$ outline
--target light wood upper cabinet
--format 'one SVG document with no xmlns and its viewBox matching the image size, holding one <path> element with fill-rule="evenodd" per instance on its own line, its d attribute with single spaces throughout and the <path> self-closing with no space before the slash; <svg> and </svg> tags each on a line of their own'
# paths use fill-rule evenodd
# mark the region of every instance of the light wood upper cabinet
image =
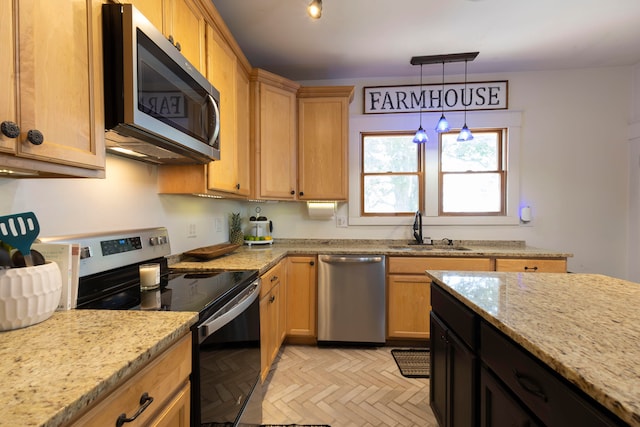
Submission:
<svg viewBox="0 0 640 427">
<path fill-rule="evenodd" d="M 17 137 L 0 136 L 0 169 L 9 169 L 46 176 L 104 177 L 105 156 L 102 84 L 102 64 L 101 3 L 97 1 L 52 2 L 43 0 L 22 0 L 18 2 L 2 1 L 0 7 L 0 43 L 7 51 L 0 66 L 0 89 L 5 100 L 0 107 L 0 122 L 15 124 L 21 130 Z"/>
<path fill-rule="evenodd" d="M 252 187 L 254 198 L 262 199 L 291 200 L 296 200 L 297 121 L 296 106 L 296 93 L 300 85 L 296 83 L 261 69 L 254 69 L 251 74 L 251 105 L 253 106 L 251 131 L 252 173 Z"/>
<path fill-rule="evenodd" d="M 181 53 L 204 75 L 205 69 L 205 21 L 202 13 L 192 0 L 131 0 L 132 4 L 160 31 L 168 38 L 172 38 L 174 45 L 179 45 Z"/>
<path fill-rule="evenodd" d="M 298 92 L 298 200 L 348 200 L 348 151 L 349 105 L 353 98 L 354 86 L 328 86 L 324 87 L 301 87 Z"/>
<path fill-rule="evenodd" d="M 207 26 L 207 77 L 220 93 L 221 123 L 221 153 L 220 160 L 209 163 L 208 184 L 209 189 L 248 197 L 250 188 L 249 160 L 249 80 L 248 75 L 240 64 L 234 52 L 224 39 L 221 33 L 211 26 Z"/>
</svg>

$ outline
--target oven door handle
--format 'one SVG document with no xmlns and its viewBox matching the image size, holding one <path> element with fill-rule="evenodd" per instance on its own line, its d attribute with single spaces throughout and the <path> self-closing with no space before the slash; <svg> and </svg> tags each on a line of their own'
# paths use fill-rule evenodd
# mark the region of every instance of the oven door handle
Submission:
<svg viewBox="0 0 640 427">
<path fill-rule="evenodd" d="M 248 308 L 259 296 L 261 284 L 259 278 L 249 286 L 250 292 L 240 295 L 239 300 L 235 299 L 212 315 L 199 326 L 198 327 L 198 333 L 199 343 L 201 343 L 211 335 L 229 323 Z"/>
</svg>

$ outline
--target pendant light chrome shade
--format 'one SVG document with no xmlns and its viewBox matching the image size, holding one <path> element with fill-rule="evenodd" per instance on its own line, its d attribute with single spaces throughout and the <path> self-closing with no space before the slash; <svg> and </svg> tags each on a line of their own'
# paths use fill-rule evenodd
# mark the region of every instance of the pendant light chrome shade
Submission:
<svg viewBox="0 0 640 427">
<path fill-rule="evenodd" d="M 439 133 L 446 132 L 450 130 L 449 124 L 444 114 L 445 93 L 444 90 L 444 69 L 445 63 L 443 60 L 442 65 L 442 88 L 440 97 L 441 109 L 441 113 L 442 111 L 441 117 L 437 123 L 435 130 Z"/>
<path fill-rule="evenodd" d="M 414 143 L 424 143 L 428 142 L 428 137 L 426 132 L 422 126 L 422 103 L 420 106 L 420 122 L 419 129 L 417 130 L 413 140 Z M 422 72 L 423 64 L 420 64 L 420 91 L 422 92 L 423 83 L 422 80 Z M 422 96 L 418 99 L 424 99 L 424 96 Z"/>
<path fill-rule="evenodd" d="M 312 0 L 310 4 L 309 4 L 307 8 L 307 12 L 310 17 L 314 19 L 318 19 L 321 17 L 322 13 L 322 0 Z"/>
<path fill-rule="evenodd" d="M 467 125 L 466 120 L 467 109 L 467 105 L 465 101 L 465 97 L 467 92 L 467 62 L 465 59 L 465 82 L 464 91 L 462 96 L 462 100 L 464 107 L 464 124 L 457 138 L 457 141 L 468 141 L 473 140 L 473 136 L 470 130 Z"/>
</svg>

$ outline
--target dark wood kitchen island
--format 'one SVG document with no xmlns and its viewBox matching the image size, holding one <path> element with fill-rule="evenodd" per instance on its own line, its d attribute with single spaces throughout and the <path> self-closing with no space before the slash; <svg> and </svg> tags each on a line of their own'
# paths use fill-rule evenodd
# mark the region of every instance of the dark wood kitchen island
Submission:
<svg viewBox="0 0 640 427">
<path fill-rule="evenodd" d="M 640 284 L 596 274 L 469 272 L 428 270 L 427 274 L 431 279 L 432 313 L 430 403 L 441 425 L 465 425 L 462 421 L 481 426 L 502 425 L 572 425 L 591 426 L 640 425 Z"/>
</svg>

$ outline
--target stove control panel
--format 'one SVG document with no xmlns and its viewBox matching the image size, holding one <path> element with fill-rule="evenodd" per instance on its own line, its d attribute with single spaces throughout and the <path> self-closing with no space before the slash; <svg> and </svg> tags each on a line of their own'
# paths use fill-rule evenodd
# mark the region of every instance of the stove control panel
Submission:
<svg viewBox="0 0 640 427">
<path fill-rule="evenodd" d="M 171 253 L 167 228 L 163 227 L 154 228 L 97 233 L 46 238 L 41 238 L 42 243 L 78 243 L 80 247 L 80 277 L 102 272 L 129 265 L 167 256 Z"/>
</svg>

